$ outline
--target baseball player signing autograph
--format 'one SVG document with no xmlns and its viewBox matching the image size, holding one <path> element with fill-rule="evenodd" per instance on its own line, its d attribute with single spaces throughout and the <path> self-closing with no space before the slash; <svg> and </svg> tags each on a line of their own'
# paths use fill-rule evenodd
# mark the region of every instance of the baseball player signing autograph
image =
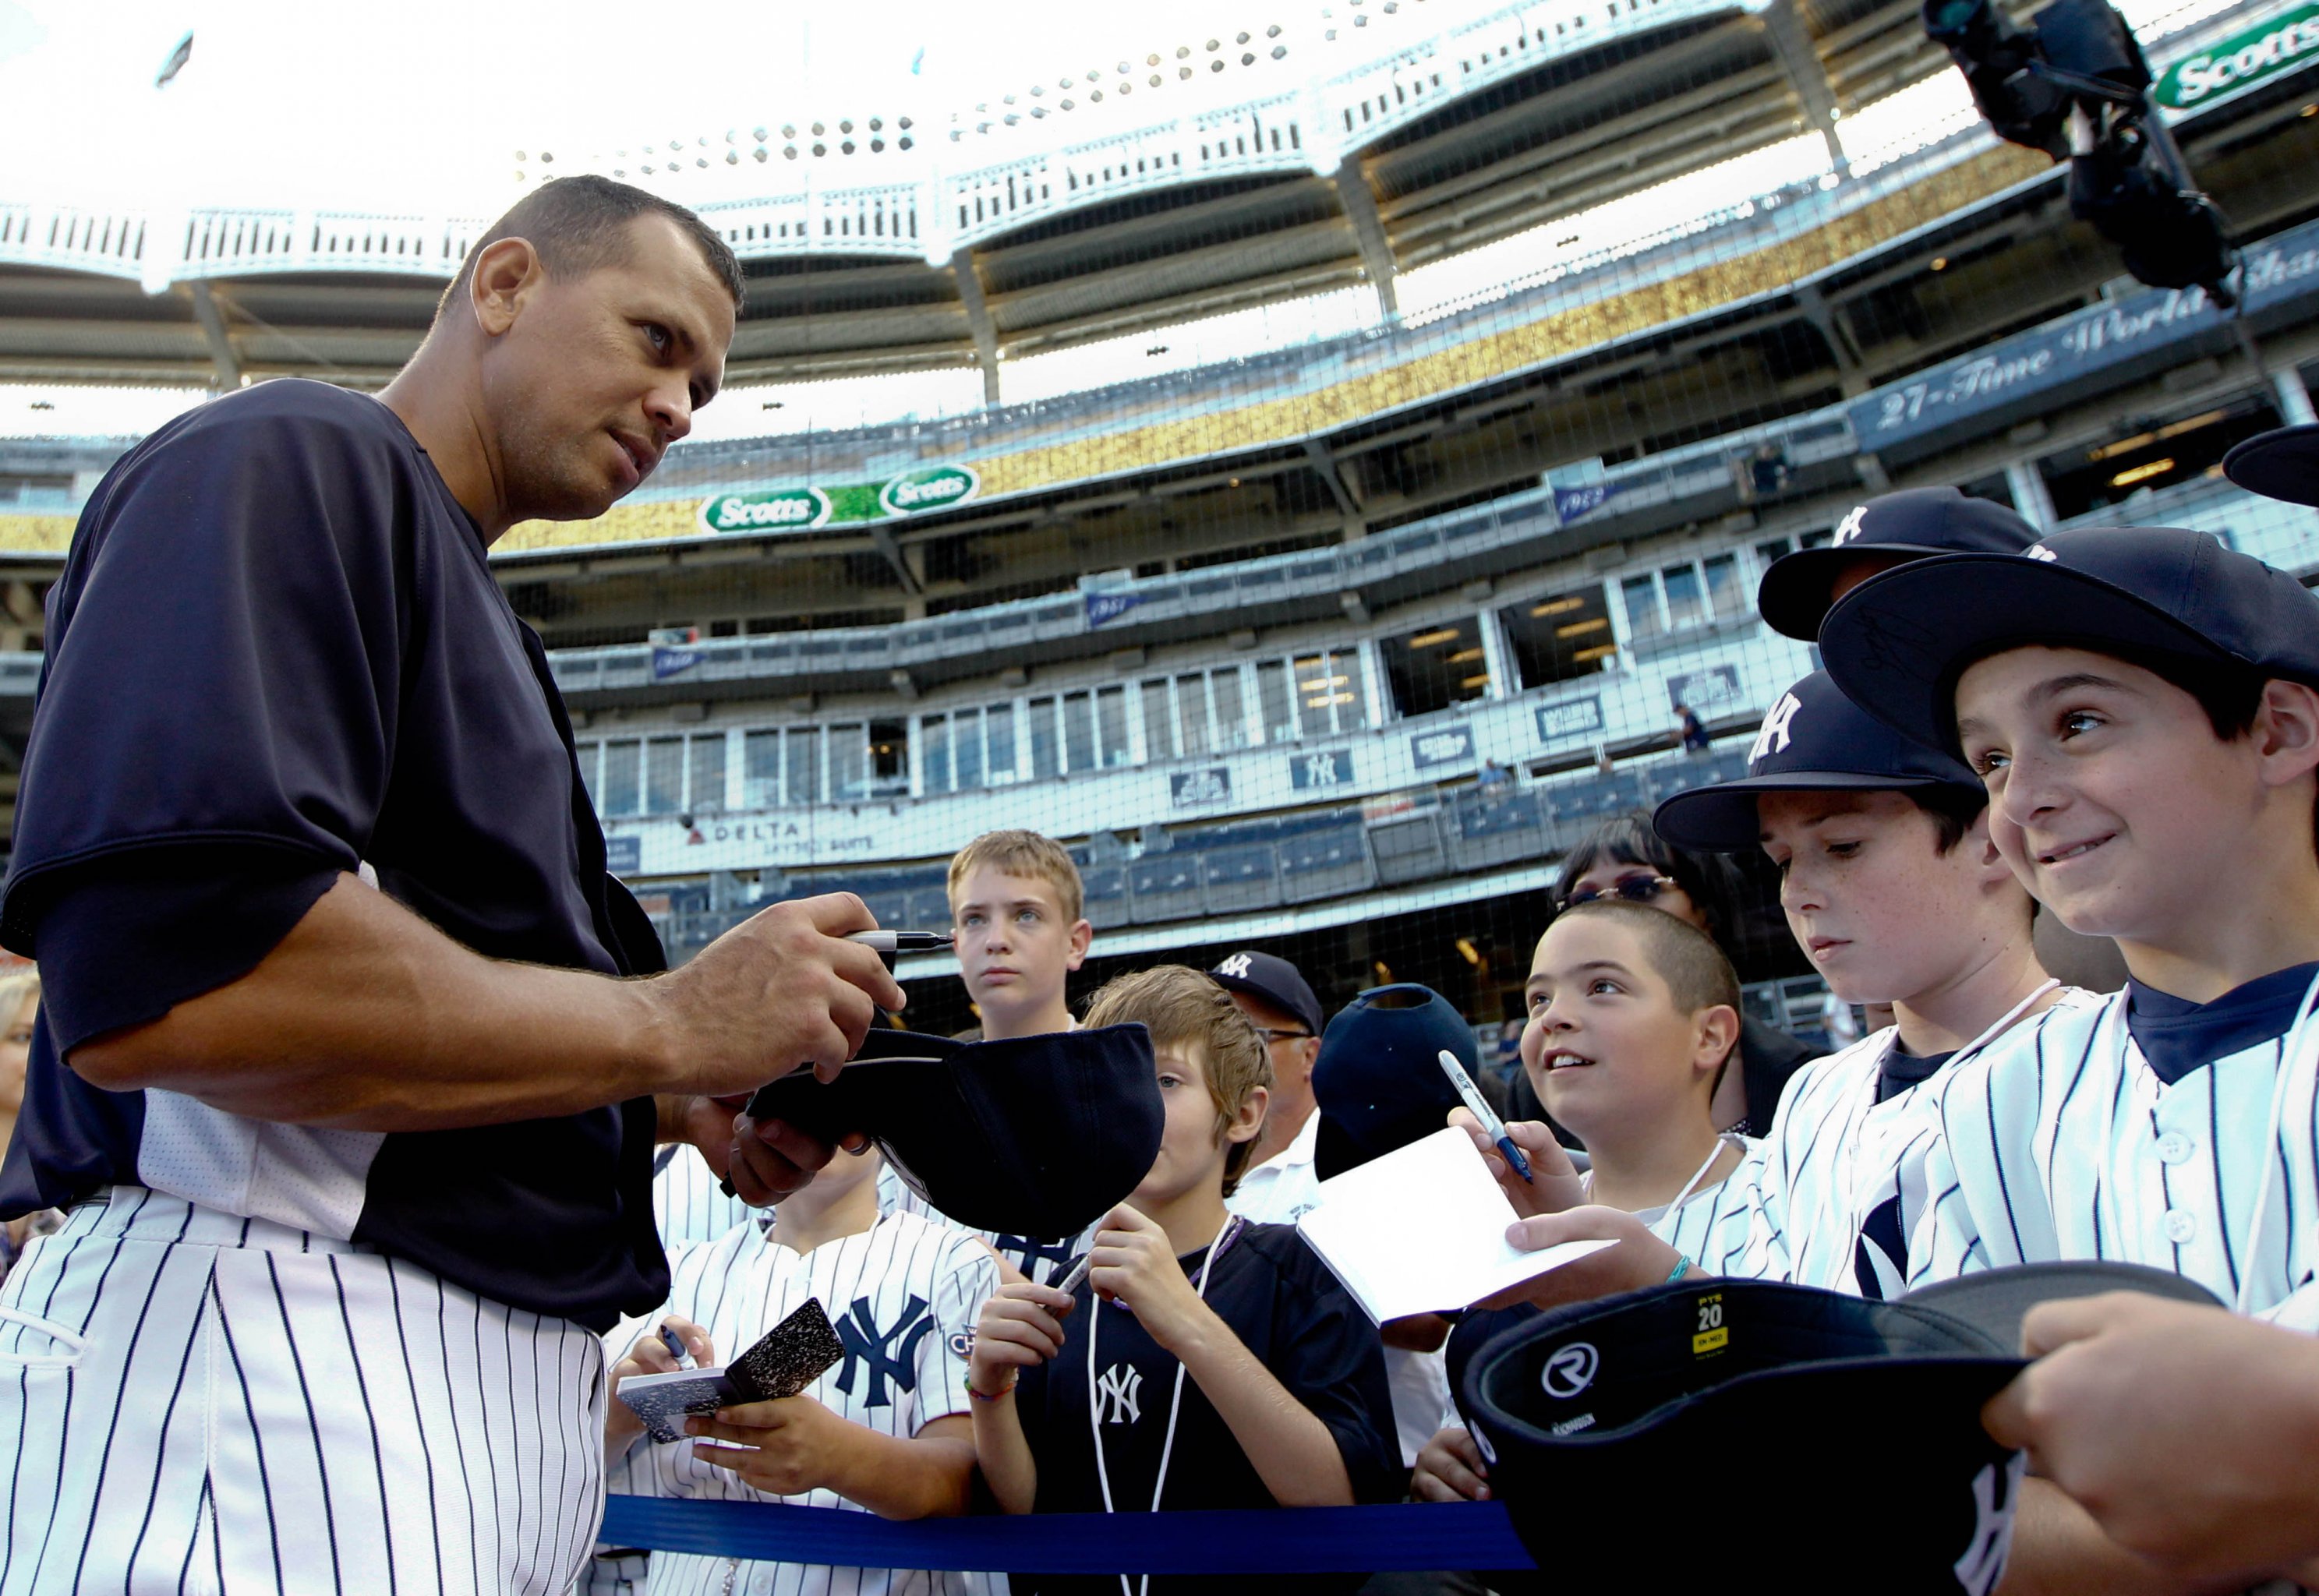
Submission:
<svg viewBox="0 0 2319 1596">
<path fill-rule="evenodd" d="M 520 519 L 593 517 L 637 485 L 717 392 L 743 288 L 732 253 L 690 213 L 626 186 L 586 176 L 546 185 L 501 219 L 472 251 L 414 360 L 377 399 L 302 381 L 272 382 L 202 406 L 127 454 L 89 500 L 53 595 L 0 941 L 41 960 L 46 985 L 23 1115 L 0 1181 L 0 1214 L 66 1206 L 68 1222 L 26 1254 L 0 1298 L 0 1429 L 13 1436 L 0 1591 L 357 1589 L 557 1593 L 569 1586 L 596 1532 L 608 1370 L 598 1333 L 668 1295 L 651 1194 L 655 1141 L 689 1141 L 758 1203 L 792 1188 L 830 1150 L 793 1135 L 773 1141 L 715 1102 L 803 1066 L 835 1070 L 900 993 L 874 952 L 841 939 L 873 921 L 844 897 L 773 907 L 665 976 L 656 937 L 613 879 L 539 640 L 514 617 L 485 564 L 489 546 Z"/>
</svg>

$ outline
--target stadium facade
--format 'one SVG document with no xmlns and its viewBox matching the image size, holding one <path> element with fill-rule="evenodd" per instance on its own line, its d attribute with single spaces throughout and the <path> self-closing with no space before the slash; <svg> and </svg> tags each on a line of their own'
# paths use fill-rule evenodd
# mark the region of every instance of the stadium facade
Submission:
<svg viewBox="0 0 2319 1596">
<path fill-rule="evenodd" d="M 1519 983 L 1557 859 L 1586 827 L 1741 762 L 1762 712 L 1813 657 L 1759 622 L 1752 595 L 1771 559 L 1830 539 L 1864 496 L 1939 482 L 2010 504 L 2038 525 L 2188 525 L 2319 581 L 2319 518 L 2233 490 L 2217 470 L 2232 442 L 2313 413 L 2319 336 L 2319 73 L 2269 39 L 2301 13 L 2281 5 L 2214 7 L 2143 29 L 2153 64 L 2197 88 L 2174 130 L 2245 248 L 2240 309 L 2124 279 L 2109 248 L 2068 218 L 2060 171 L 1961 121 L 1827 142 L 1827 170 L 1557 257 L 1550 226 L 1800 134 L 1826 135 L 1938 69 L 1906 6 L 1727 8 L 1622 0 L 1608 7 L 1512 8 L 1296 92 L 979 167 L 706 204 L 753 277 L 727 404 L 751 402 L 744 379 L 954 369 L 980 376 L 985 402 L 932 419 L 679 446 L 644 491 L 595 522 L 519 527 L 494 552 L 510 598 L 546 639 L 613 852 L 681 957 L 762 902 L 843 885 L 893 925 L 942 921 L 942 860 L 983 829 L 1028 824 L 1075 843 L 1105 959 L 1187 956 L 1262 939 L 1296 947 L 1331 996 L 1386 975 L 1432 980 L 1486 1021 Z M 221 382 L 302 373 L 366 385 L 390 373 L 474 226 L 412 219 L 59 218 L 0 205 L 0 375 Z M 38 663 L 39 608 L 81 500 L 124 441 L 16 437 L 0 445 L 0 735 L 19 749 Z M 1024 404 L 1003 401 L 1009 361 L 1108 338 L 1150 341 L 1205 314 L 1344 289 L 1375 296 L 1358 329 Z M 1502 239 L 1535 240 L 1538 258 L 1421 314 L 1396 308 L 1401 274 Z M 902 971 L 939 1020 L 960 1002 L 930 960 Z M 107 341 L 104 297 L 128 293 L 162 308 Z M 252 307 L 296 303 L 314 323 L 293 337 Z M 1677 747 L 1678 705 L 1707 724 L 1708 752 Z M 1793 973 L 1768 951 L 1751 975 Z"/>
</svg>

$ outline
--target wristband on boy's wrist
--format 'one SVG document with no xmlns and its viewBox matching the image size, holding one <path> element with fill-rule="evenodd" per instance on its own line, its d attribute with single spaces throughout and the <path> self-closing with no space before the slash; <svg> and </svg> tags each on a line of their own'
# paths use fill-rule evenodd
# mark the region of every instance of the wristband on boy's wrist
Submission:
<svg viewBox="0 0 2319 1596">
<path fill-rule="evenodd" d="M 987 1393 L 975 1386 L 970 1380 L 967 1384 L 967 1392 L 970 1398 L 986 1402 L 995 1402 L 1012 1393 L 1020 1378 L 1019 1372 L 1007 1380 L 997 1392 Z"/>
<path fill-rule="evenodd" d="M 1665 1284 L 1673 1284 L 1681 1280 L 1694 1267 L 1694 1261 L 1687 1256 L 1679 1253 L 1674 1268 L 1666 1277 Z"/>
</svg>

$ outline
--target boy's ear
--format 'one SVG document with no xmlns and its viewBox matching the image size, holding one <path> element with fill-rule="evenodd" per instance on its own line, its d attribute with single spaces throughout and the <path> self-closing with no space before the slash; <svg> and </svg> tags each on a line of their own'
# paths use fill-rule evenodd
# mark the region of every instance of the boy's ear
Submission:
<svg viewBox="0 0 2319 1596">
<path fill-rule="evenodd" d="M 2273 679 L 2264 683 L 2253 731 L 2268 782 L 2282 787 L 2319 767 L 2319 691 L 2301 682 Z"/>
<path fill-rule="evenodd" d="M 1703 1073 L 1711 1073 L 1719 1067 L 1736 1047 L 1741 1026 L 1738 1012 L 1727 1005 L 1715 1005 L 1702 1011 L 1696 1017 L 1697 1032 L 1693 1068 Z"/>
<path fill-rule="evenodd" d="M 1954 851 L 1971 861 L 1985 888 L 2012 884 L 2017 879 L 1995 846 L 1990 825 L 1990 808 L 1985 807 L 1965 828 Z"/>
<path fill-rule="evenodd" d="M 1253 1140 L 1260 1132 L 1268 1112 L 1270 1089 L 1260 1085 L 1250 1087 L 1241 1100 L 1238 1112 L 1223 1132 L 1226 1144 L 1244 1143 Z"/>
<path fill-rule="evenodd" d="M 1069 932 L 1069 951 L 1066 968 L 1074 971 L 1080 969 L 1091 946 L 1093 929 L 1090 922 L 1082 918 L 1074 923 Z"/>
</svg>

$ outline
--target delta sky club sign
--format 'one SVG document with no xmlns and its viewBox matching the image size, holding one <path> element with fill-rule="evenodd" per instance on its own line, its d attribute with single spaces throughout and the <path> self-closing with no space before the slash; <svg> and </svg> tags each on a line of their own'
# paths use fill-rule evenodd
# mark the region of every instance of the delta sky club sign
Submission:
<svg viewBox="0 0 2319 1596">
<path fill-rule="evenodd" d="M 784 533 L 905 518 L 950 507 L 976 497 L 980 479 L 970 466 L 943 464 L 921 468 L 875 482 L 821 486 L 813 485 L 718 493 L 700 502 L 698 519 L 708 532 L 721 535 Z"/>
</svg>

